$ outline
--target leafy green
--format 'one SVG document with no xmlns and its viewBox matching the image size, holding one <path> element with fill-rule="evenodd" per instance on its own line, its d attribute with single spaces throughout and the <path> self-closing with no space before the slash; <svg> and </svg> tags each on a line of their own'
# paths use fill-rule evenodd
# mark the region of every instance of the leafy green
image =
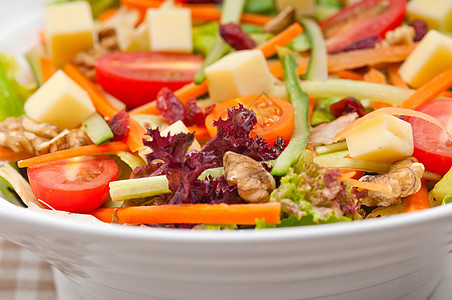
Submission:
<svg viewBox="0 0 452 300">
<path fill-rule="evenodd" d="M 99 14 L 106 10 L 111 8 L 115 8 L 120 6 L 120 0 L 82 0 L 89 3 L 91 7 L 92 11 L 93 17 L 96 18 L 100 15 Z M 50 5 L 53 4 L 64 3 L 78 1 L 80 0 L 54 0 L 49 3 Z"/>
<path fill-rule="evenodd" d="M 277 13 L 277 9 L 273 0 L 247 0 L 245 4 L 244 11 L 250 13 L 263 14 L 276 15 Z"/>
<path fill-rule="evenodd" d="M 195 27 L 193 30 L 193 40 L 194 52 L 202 55 L 206 56 L 209 51 L 215 43 L 216 35 L 218 31 L 218 22 L 211 22 L 205 24 L 201 26 Z"/>
<path fill-rule="evenodd" d="M 309 39 L 306 33 L 302 33 L 295 38 L 289 43 L 285 46 L 294 51 L 301 52 L 303 52 L 309 50 L 311 46 L 310 45 Z"/>
<path fill-rule="evenodd" d="M 328 123 L 334 120 L 335 118 L 333 114 L 332 115 L 329 109 L 331 104 L 332 104 L 340 100 L 340 98 L 336 97 L 328 97 L 326 98 L 317 98 L 316 103 L 311 119 L 311 125 L 314 126 L 318 125 L 322 123 Z"/>
<path fill-rule="evenodd" d="M 17 117 L 23 114 L 24 112 L 23 106 L 25 101 L 35 90 L 35 86 L 23 86 L 15 78 L 17 72 L 19 68 L 13 55 L 5 54 L 0 54 L 0 121 L 2 121 L 8 117 Z"/>
<path fill-rule="evenodd" d="M 14 191 L 14 189 L 9 183 L 9 182 L 2 177 L 0 177 L 0 195 L 1 197 L 15 205 L 24 206 L 22 202 Z"/>
</svg>

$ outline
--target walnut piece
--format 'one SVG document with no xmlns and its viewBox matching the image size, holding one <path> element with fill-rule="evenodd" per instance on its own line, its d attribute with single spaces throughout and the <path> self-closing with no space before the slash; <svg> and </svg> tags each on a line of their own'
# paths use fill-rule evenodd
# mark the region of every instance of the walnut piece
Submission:
<svg viewBox="0 0 452 300">
<path fill-rule="evenodd" d="M 273 18 L 265 24 L 263 28 L 263 32 L 269 32 L 267 33 L 277 34 L 281 32 L 292 24 L 296 21 L 296 13 L 294 7 L 290 6 L 288 6 L 280 12 L 275 18 Z"/>
<path fill-rule="evenodd" d="M 231 152 L 229 151 L 224 154 L 223 159 L 226 181 L 231 185 L 237 185 L 239 196 L 243 198 L 247 202 L 255 203 L 262 202 L 268 202 L 270 197 L 270 193 L 275 189 L 276 185 L 274 178 L 260 163 L 249 157 Z"/>
<path fill-rule="evenodd" d="M 388 47 L 396 45 L 405 45 L 412 44 L 414 41 L 415 33 L 415 29 L 411 26 L 407 25 L 403 25 L 398 27 L 393 30 L 388 31 L 385 35 L 385 39 L 377 44 L 376 47 Z"/>
<path fill-rule="evenodd" d="M 413 194 L 419 190 L 421 186 L 421 181 L 424 171 L 424 166 L 413 157 L 409 157 L 393 163 L 388 173 L 379 175 L 366 175 L 361 177 L 360 181 L 371 182 L 388 185 L 394 195 L 388 195 L 384 193 L 375 191 L 368 191 L 367 197 L 361 199 L 361 201 L 364 205 L 371 206 L 387 206 L 400 203 L 403 197 Z"/>
</svg>

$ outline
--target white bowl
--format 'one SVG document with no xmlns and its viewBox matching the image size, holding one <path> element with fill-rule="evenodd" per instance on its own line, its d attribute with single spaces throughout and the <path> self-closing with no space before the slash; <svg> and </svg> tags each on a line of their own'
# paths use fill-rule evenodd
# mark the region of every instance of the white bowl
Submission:
<svg viewBox="0 0 452 300">
<path fill-rule="evenodd" d="M 85 299 L 325 299 L 335 300 L 346 299 L 427 299 L 443 276 L 445 263 L 452 248 L 452 205 L 389 218 L 347 223 L 280 229 L 233 231 L 197 231 L 128 227 L 116 225 L 97 226 L 45 215 L 10 205 L 0 205 L 0 235 L 15 243 L 27 247 L 62 272 Z M 41 10 L 21 10 L 21 17 L 14 19 L 14 23 L 1 23 L 0 42 L 0 52 L 22 53 L 37 41 L 36 32 L 42 27 Z M 20 7 L 33 7 L 37 2 L 23 0 L 11 3 L 20 3 Z M 6 15 L 7 9 L 0 9 Z"/>
</svg>

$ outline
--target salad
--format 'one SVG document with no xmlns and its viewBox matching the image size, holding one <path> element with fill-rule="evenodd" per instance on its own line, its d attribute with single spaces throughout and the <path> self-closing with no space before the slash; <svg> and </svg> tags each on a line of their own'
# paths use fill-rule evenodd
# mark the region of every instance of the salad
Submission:
<svg viewBox="0 0 452 300">
<path fill-rule="evenodd" d="M 25 53 L 34 81 L 25 83 L 18 79 L 19 67 L 13 55 L 0 52 L 0 190 L 2 199 L 34 210 L 132 226 L 211 229 L 271 228 L 354 221 L 417 211 L 452 202 L 452 91 L 452 25 L 447 17 L 452 11 L 452 4 L 445 0 L 436 6 L 425 0 L 309 0 L 305 1 L 271 0 L 178 1 L 136 0 L 79 1 L 57 0 L 43 7 L 44 25 L 39 34 L 39 43 Z"/>
</svg>

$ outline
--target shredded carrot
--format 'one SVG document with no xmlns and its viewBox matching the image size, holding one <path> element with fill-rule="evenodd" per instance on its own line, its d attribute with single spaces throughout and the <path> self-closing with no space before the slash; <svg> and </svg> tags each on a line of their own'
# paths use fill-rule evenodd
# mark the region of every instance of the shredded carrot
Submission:
<svg viewBox="0 0 452 300">
<path fill-rule="evenodd" d="M 83 156 L 99 154 L 115 153 L 123 151 L 129 151 L 129 148 L 127 144 L 123 142 L 112 142 L 99 145 L 90 145 L 74 148 L 58 151 L 47 154 L 42 155 L 19 161 L 18 166 L 22 168 L 45 163 L 66 159 Z"/>
<path fill-rule="evenodd" d="M 46 33 L 44 29 L 41 29 L 38 34 L 39 38 L 39 41 L 41 45 L 45 45 L 46 43 Z"/>
<path fill-rule="evenodd" d="M 354 170 L 346 169 L 339 169 L 339 171 L 341 174 L 340 180 L 343 181 L 345 181 L 349 179 L 358 179 L 364 175 L 366 173 L 363 171 Z"/>
<path fill-rule="evenodd" d="M 342 79 L 346 79 L 362 81 L 364 80 L 364 76 L 356 72 L 350 70 L 344 69 L 345 70 L 340 70 L 332 73 Z"/>
<path fill-rule="evenodd" d="M 256 48 L 262 51 L 265 57 L 268 58 L 276 54 L 277 46 L 283 46 L 290 42 L 296 37 L 303 32 L 303 28 L 297 23 L 294 23 L 283 31 L 275 36 L 271 39 L 264 43 L 260 45 Z"/>
<path fill-rule="evenodd" d="M 373 100 L 375 101 L 371 101 L 372 109 L 375 110 L 386 107 L 390 107 L 394 106 L 390 103 L 383 101 Z"/>
<path fill-rule="evenodd" d="M 115 115 L 118 111 L 108 100 L 105 96 L 96 86 L 93 82 L 92 82 L 72 64 L 67 64 L 63 69 L 66 74 L 76 82 L 87 92 L 91 99 L 95 108 L 101 115 L 110 119 Z"/>
<path fill-rule="evenodd" d="M 98 19 L 100 22 L 104 22 L 112 17 L 117 13 L 118 9 L 116 8 L 111 8 L 107 10 L 106 10 L 99 14 Z"/>
<path fill-rule="evenodd" d="M 436 76 L 428 82 L 415 91 L 411 96 L 400 104 L 399 107 L 403 108 L 407 108 L 416 110 L 421 106 L 433 100 L 448 89 L 452 84 L 452 68 L 449 69 Z"/>
<path fill-rule="evenodd" d="M 374 83 L 383 84 L 387 84 L 386 78 L 385 74 L 378 70 L 378 69 L 371 67 L 363 76 L 365 81 Z"/>
<path fill-rule="evenodd" d="M 389 79 L 392 85 L 399 87 L 408 89 L 409 87 L 403 80 L 398 72 L 400 65 L 401 64 L 392 64 L 388 66 L 387 70 Z"/>
<path fill-rule="evenodd" d="M 0 147 L 0 161 L 10 161 L 15 162 L 20 160 L 27 159 L 31 157 L 33 157 L 33 155 L 28 153 L 17 153 L 12 150 L 6 148 Z"/>
<path fill-rule="evenodd" d="M 188 129 L 191 132 L 195 134 L 195 138 L 199 140 L 200 139 L 208 138 L 210 137 L 207 129 L 206 126 L 189 126 Z"/>
<path fill-rule="evenodd" d="M 415 44 L 376 48 L 355 50 L 328 55 L 328 69 L 330 73 L 332 73 L 346 69 L 354 69 L 367 66 L 373 66 L 385 63 L 396 63 L 404 61 L 415 48 L 417 44 Z M 281 63 L 278 60 L 268 61 L 268 65 L 273 75 L 279 78 L 283 78 L 283 72 Z M 310 56 L 297 58 L 298 67 L 296 72 L 301 75 L 305 73 L 309 64 Z"/>
<path fill-rule="evenodd" d="M 128 136 L 126 140 L 127 144 L 129 147 L 131 152 L 134 152 L 144 147 L 143 140 L 143 136 L 145 135 L 146 131 L 139 123 L 134 120 L 134 119 L 130 118 L 129 121 L 129 131 Z"/>
<path fill-rule="evenodd" d="M 350 178 L 347 178 L 346 181 L 350 183 L 355 187 L 370 190 L 380 192 L 391 196 L 395 196 L 391 188 L 388 184 L 385 184 L 373 182 L 365 182 Z"/>
<path fill-rule="evenodd" d="M 312 114 L 313 114 L 316 103 L 317 98 L 311 98 L 313 97 L 309 98 L 309 102 L 308 117 L 309 123 L 311 119 L 312 118 Z"/>
<path fill-rule="evenodd" d="M 40 63 L 42 75 L 44 82 L 48 80 L 58 69 L 56 65 L 50 59 L 41 56 L 39 59 L 40 61 Z"/>
<path fill-rule="evenodd" d="M 406 202 L 406 205 L 405 212 L 412 212 L 430 208 L 430 204 L 427 186 L 427 182 L 426 180 L 422 180 L 422 184 L 420 190 L 414 194 L 410 195 L 405 198 Z"/>
<path fill-rule="evenodd" d="M 280 224 L 280 212 L 281 206 L 279 202 L 271 202 L 269 203 L 247 204 L 192 204 L 170 205 L 142 206 L 133 206 L 117 208 L 101 208 L 94 211 L 91 214 L 103 222 L 136 225 L 143 224 L 159 224 L 182 223 L 209 224 L 226 224 L 255 225 L 257 219 L 264 219 L 266 224 Z"/>
<path fill-rule="evenodd" d="M 440 96 L 448 98 L 452 98 L 452 91 L 445 91 L 441 93 Z"/>
</svg>

